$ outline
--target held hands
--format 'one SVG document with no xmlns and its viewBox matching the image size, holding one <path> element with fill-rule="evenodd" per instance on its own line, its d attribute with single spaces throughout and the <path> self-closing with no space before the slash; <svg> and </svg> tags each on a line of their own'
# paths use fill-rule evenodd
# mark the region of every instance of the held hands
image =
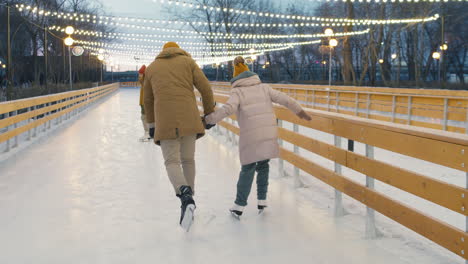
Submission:
<svg viewBox="0 0 468 264">
<path fill-rule="evenodd" d="M 298 117 L 305 120 L 310 121 L 312 120 L 311 116 L 308 114 L 303 110 L 297 114 Z"/>
<path fill-rule="evenodd" d="M 215 124 L 207 124 L 205 119 L 206 115 L 202 117 L 201 116 L 202 122 L 206 130 L 208 130 L 215 126 Z"/>
</svg>

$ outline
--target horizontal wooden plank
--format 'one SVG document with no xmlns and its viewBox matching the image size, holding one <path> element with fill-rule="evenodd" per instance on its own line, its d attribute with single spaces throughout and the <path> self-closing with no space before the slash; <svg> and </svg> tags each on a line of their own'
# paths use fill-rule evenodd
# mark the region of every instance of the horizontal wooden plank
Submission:
<svg viewBox="0 0 468 264">
<path fill-rule="evenodd" d="M 281 158 L 287 161 L 302 170 L 369 207 L 410 229 L 442 246 L 467 260 L 467 256 L 463 253 L 467 251 L 468 234 L 461 230 L 424 214 L 424 213 L 405 205 L 389 197 L 374 190 L 370 189 L 319 165 L 281 147 L 280 154 Z"/>
<path fill-rule="evenodd" d="M 442 206 L 461 214 L 468 215 L 468 210 L 464 210 L 468 204 L 468 190 L 457 186 L 391 165 L 384 162 L 369 158 L 365 156 L 340 148 L 334 146 L 283 128 L 279 128 L 279 135 L 281 139 L 335 162 L 400 189 Z"/>
</svg>

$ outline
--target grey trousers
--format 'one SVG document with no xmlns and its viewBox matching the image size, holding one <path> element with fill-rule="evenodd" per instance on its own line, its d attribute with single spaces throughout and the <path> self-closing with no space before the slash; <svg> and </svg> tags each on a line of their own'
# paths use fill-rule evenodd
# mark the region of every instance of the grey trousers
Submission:
<svg viewBox="0 0 468 264">
<path fill-rule="evenodd" d="M 195 192 L 195 163 L 194 159 L 195 153 L 195 148 L 196 134 L 188 136 L 182 137 L 172 140 L 161 140 L 161 146 L 167 172 L 169 178 L 175 190 L 176 194 L 180 194 L 179 188 L 184 185 L 192 188 L 193 192 Z"/>
<path fill-rule="evenodd" d="M 237 193 L 235 203 L 240 206 L 246 206 L 253 182 L 255 172 L 257 172 L 257 196 L 258 200 L 266 200 L 269 182 L 269 160 L 260 161 L 242 166 L 237 185 Z"/>
</svg>

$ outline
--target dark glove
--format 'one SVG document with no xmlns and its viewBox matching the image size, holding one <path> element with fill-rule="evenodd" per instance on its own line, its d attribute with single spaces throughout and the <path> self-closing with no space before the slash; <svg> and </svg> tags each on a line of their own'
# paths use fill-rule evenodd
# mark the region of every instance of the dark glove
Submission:
<svg viewBox="0 0 468 264">
<path fill-rule="evenodd" d="M 215 124 L 207 124 L 205 119 L 205 115 L 203 118 L 202 116 L 202 121 L 204 126 L 206 130 L 208 130 L 215 126 Z"/>
<path fill-rule="evenodd" d="M 155 130 L 154 126 L 153 128 L 149 128 L 149 134 L 150 138 L 154 138 Z"/>
</svg>

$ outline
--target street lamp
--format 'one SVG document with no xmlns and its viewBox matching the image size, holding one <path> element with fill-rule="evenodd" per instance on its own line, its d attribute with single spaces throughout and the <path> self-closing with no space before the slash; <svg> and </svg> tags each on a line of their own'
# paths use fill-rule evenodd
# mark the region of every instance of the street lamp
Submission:
<svg viewBox="0 0 468 264">
<path fill-rule="evenodd" d="M 72 35 L 74 32 L 74 28 L 71 26 L 67 26 L 65 30 L 65 33 L 68 35 Z"/>
<path fill-rule="evenodd" d="M 397 58 L 397 54 L 392 54 L 391 57 L 392 59 L 396 59 Z"/>
<path fill-rule="evenodd" d="M 437 62 L 438 72 L 438 76 L 439 82 L 441 81 L 440 68 L 441 68 L 440 66 L 440 62 L 439 62 L 441 58 L 441 52 L 437 52 L 437 51 L 432 53 L 432 58 L 436 60 Z"/>
<path fill-rule="evenodd" d="M 68 37 L 64 39 L 64 43 L 67 47 L 68 45 L 69 61 L 69 75 L 70 91 L 74 89 L 72 87 L 73 85 L 72 76 L 72 72 L 71 53 L 71 46 L 73 45 L 74 41 L 72 37 L 71 36 L 74 32 L 74 28 L 71 26 L 67 26 L 65 30 L 65 32 L 68 36 Z"/>
<path fill-rule="evenodd" d="M 334 32 L 333 29 L 329 28 L 326 28 L 324 32 L 326 36 L 329 36 L 333 35 Z"/>
<path fill-rule="evenodd" d="M 102 63 L 104 59 L 104 56 L 101 54 L 100 53 L 97 57 L 100 62 L 101 62 L 100 73 L 100 81 L 102 84 L 103 80 L 102 80 L 103 78 L 102 74 L 102 70 L 103 66 Z"/>
<path fill-rule="evenodd" d="M 332 72 L 331 64 L 332 58 L 332 54 L 333 48 L 337 46 L 338 45 L 338 41 L 335 39 L 330 39 L 329 42 L 329 88 L 331 88 Z M 326 31 L 329 30 L 328 28 Z"/>
</svg>

